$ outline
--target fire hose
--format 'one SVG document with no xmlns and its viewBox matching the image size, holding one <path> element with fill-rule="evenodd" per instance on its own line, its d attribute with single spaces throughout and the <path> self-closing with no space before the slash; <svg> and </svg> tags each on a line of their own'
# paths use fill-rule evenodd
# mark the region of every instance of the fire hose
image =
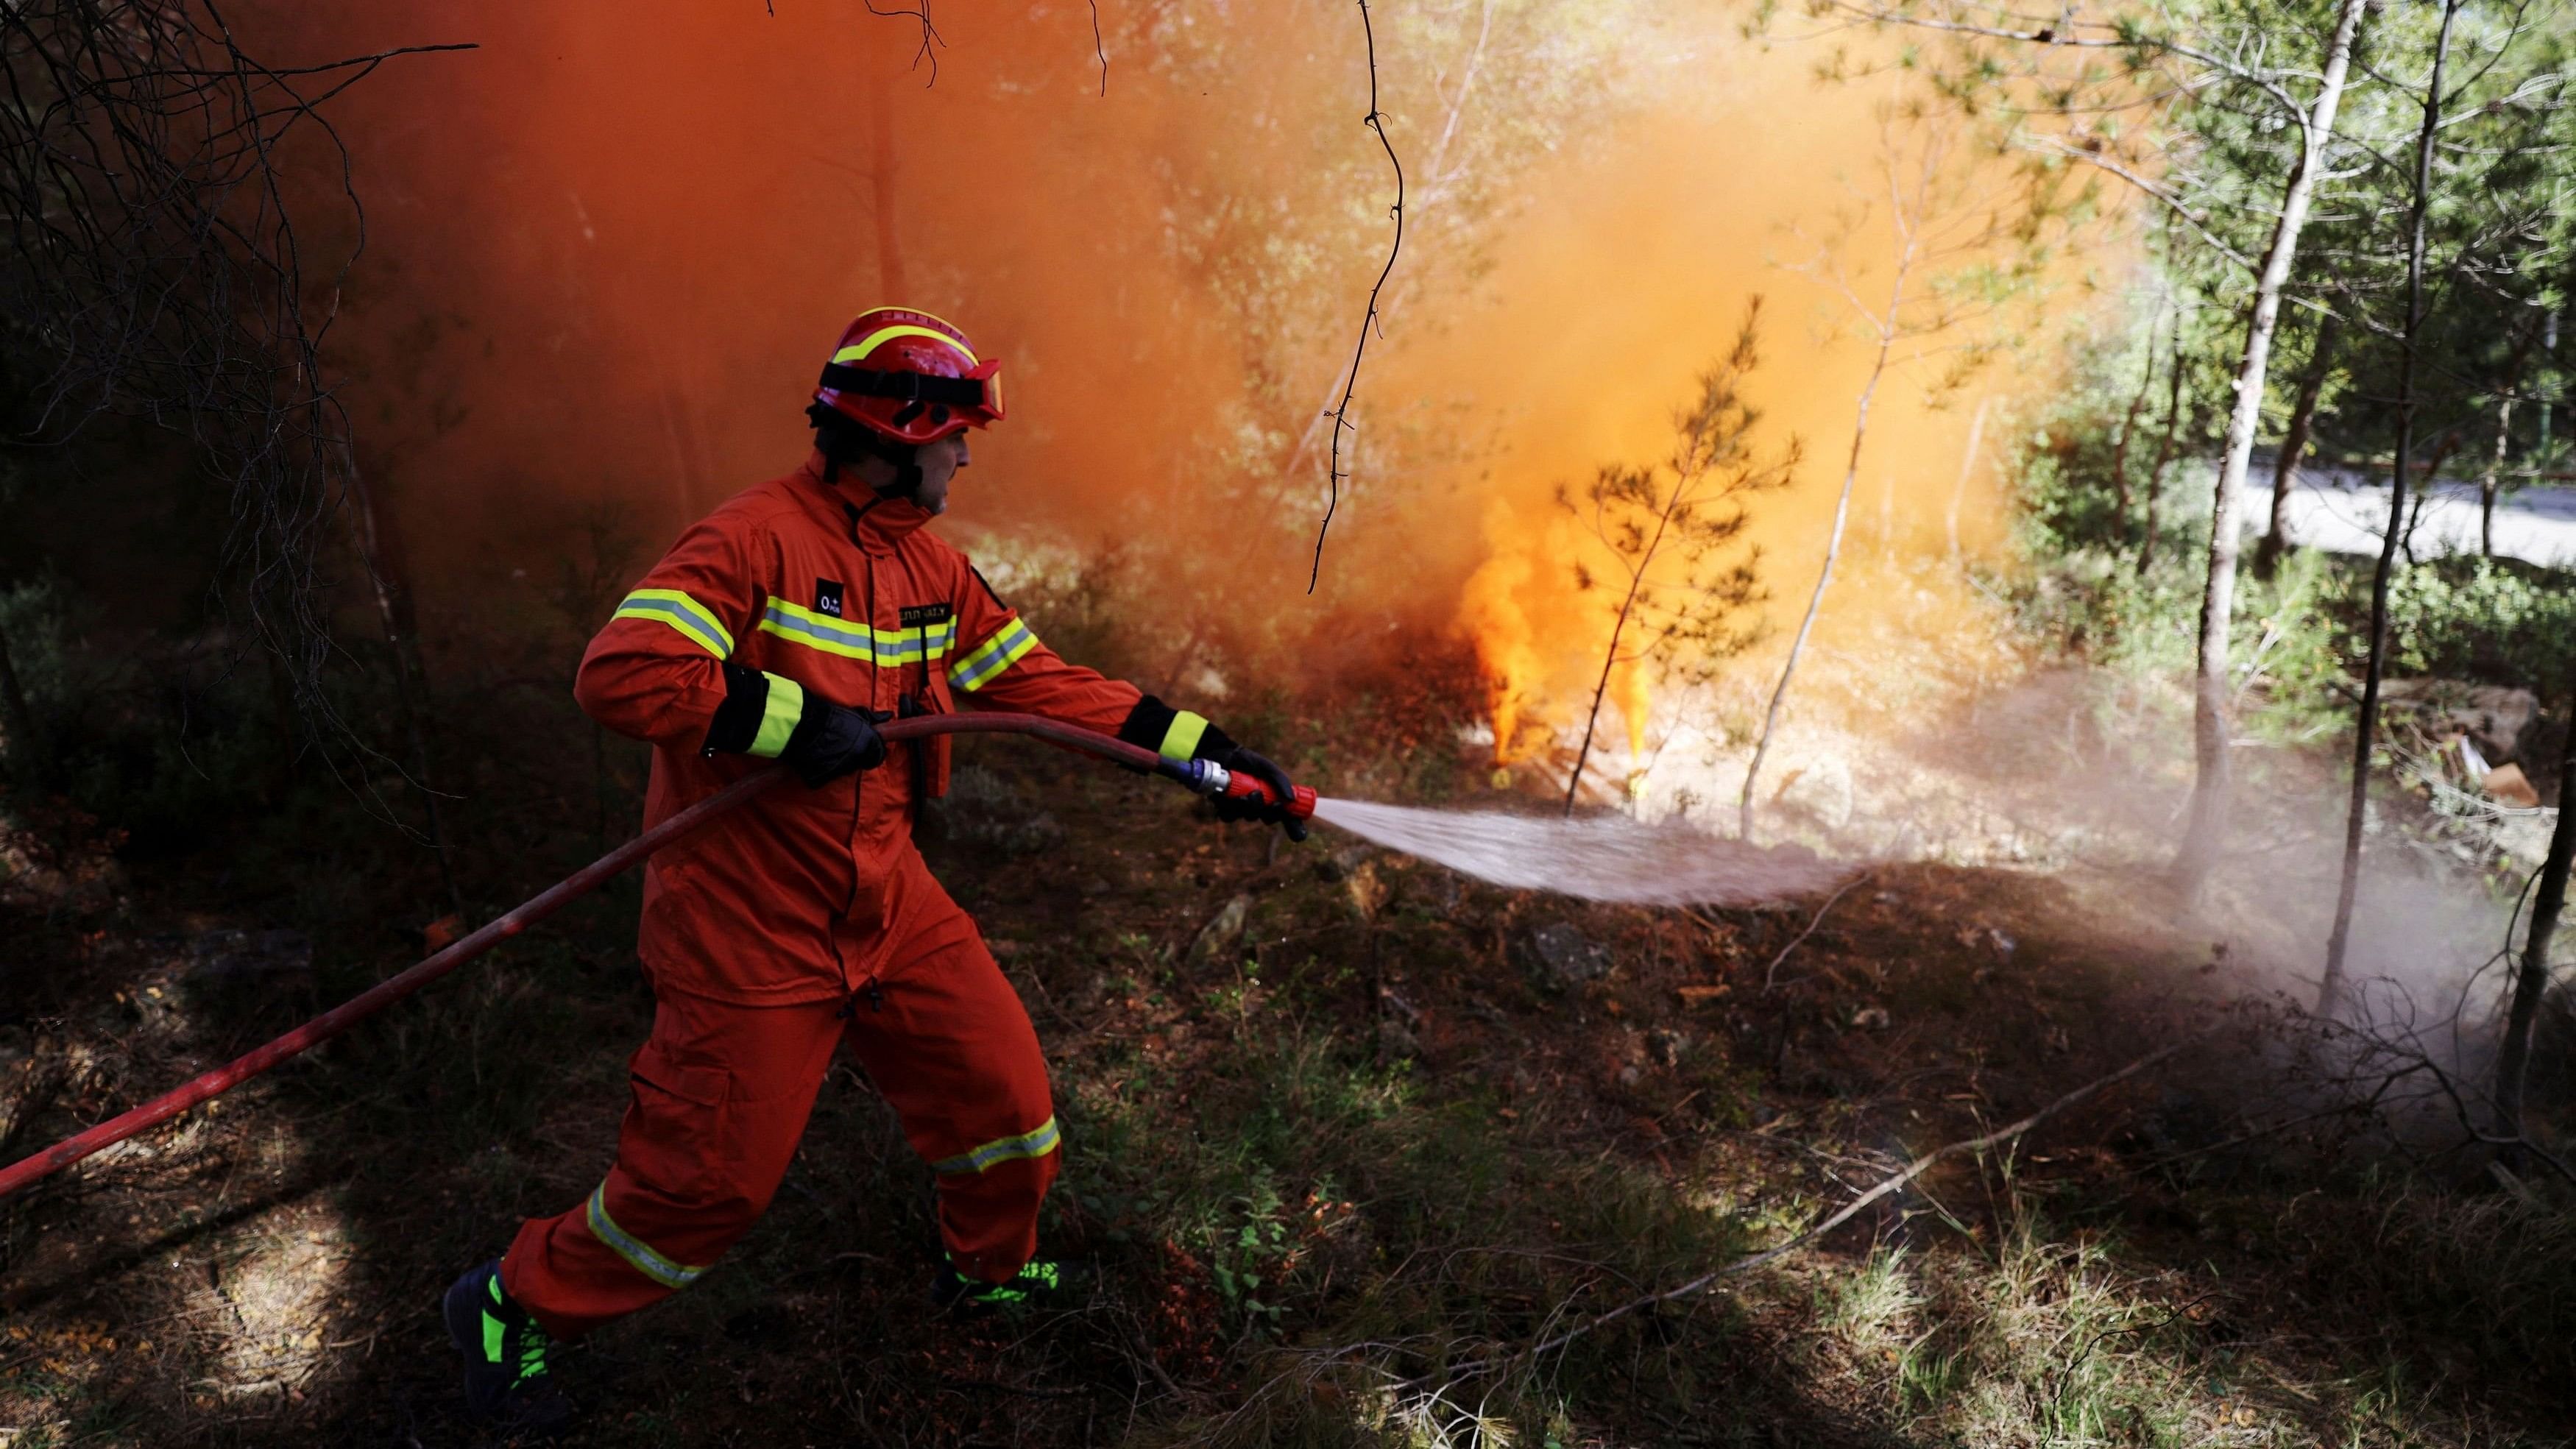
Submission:
<svg viewBox="0 0 2576 1449">
<path fill-rule="evenodd" d="M 0 1171 L 0 1198 L 224 1093 L 347 1030 L 543 920 L 642 860 L 794 777 L 783 766 L 766 767 L 681 810 L 572 875 L 396 975 L 241 1057 Z M 919 716 L 881 723 L 877 732 L 890 743 L 955 733 L 1021 733 L 1175 780 L 1198 793 L 1277 804 L 1277 792 L 1262 781 L 1204 760 L 1176 761 L 1107 735 L 1030 715 L 981 713 Z M 1298 785 L 1286 808 L 1301 818 L 1313 814 L 1315 792 Z"/>
</svg>

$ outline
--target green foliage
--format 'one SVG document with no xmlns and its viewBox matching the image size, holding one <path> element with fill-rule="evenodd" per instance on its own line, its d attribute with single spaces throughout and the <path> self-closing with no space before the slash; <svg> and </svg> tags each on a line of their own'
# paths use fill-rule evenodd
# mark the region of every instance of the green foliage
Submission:
<svg viewBox="0 0 2576 1449">
<path fill-rule="evenodd" d="M 2561 575 L 2508 560 L 2461 557 L 2433 560 L 2400 569 L 2391 580 L 2389 670 L 2396 674 L 2441 676 L 2536 687 L 2546 692 L 2563 678 L 2576 651 L 2576 592 Z M 2347 656 L 2358 666 L 2368 607 L 2367 578 L 2356 567 L 2346 578 L 2336 612 L 2354 637 Z"/>
<path fill-rule="evenodd" d="M 1583 1294 L 1587 1284 L 1654 1281 L 1740 1252 L 1740 1226 L 1680 1202 L 1650 1175 L 1615 1159 L 1558 1151 L 1506 1124 L 1468 1083 L 1426 1090 L 1405 1062 L 1390 1062 L 1300 1009 L 1309 993 L 1332 990 L 1320 977 L 1292 973 L 1263 1013 L 1242 1017 L 1223 1080 L 1193 1087 L 1194 1133 L 1171 1132 L 1165 1102 L 1142 1073 L 1114 1097 L 1086 1093 L 1068 1169 L 1086 1213 L 1109 1221 L 1114 1241 L 1163 1245 L 1205 1268 L 1229 1334 L 1345 1342 L 1419 1334 L 1427 1324 L 1459 1345 L 1518 1341 L 1541 1324 L 1531 1307 Z M 1637 1328 L 1606 1332 L 1573 1348 L 1552 1377 L 1553 1395 L 1583 1397 L 1626 1381 L 1627 1358 L 1654 1339 Z M 1540 1426 L 1562 1397 L 1543 1396 L 1531 1382 L 1513 1384 L 1487 1411 Z M 1686 1320 L 1658 1331 L 1696 1337 L 1707 1330 Z M 1385 1408 L 1388 1429 L 1404 1417 L 1401 1405 Z M 1331 1432 L 1319 1420 L 1299 1435 Z"/>
</svg>

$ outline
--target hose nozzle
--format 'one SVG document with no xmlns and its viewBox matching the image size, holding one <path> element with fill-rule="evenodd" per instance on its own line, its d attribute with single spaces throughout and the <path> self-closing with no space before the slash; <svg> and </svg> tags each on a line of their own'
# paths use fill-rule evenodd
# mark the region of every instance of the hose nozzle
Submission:
<svg viewBox="0 0 2576 1449">
<path fill-rule="evenodd" d="M 1248 773 L 1229 771 L 1209 760 L 1195 759 L 1179 763 L 1178 770 L 1180 781 L 1197 794 L 1258 802 L 1272 806 L 1281 806 L 1277 791 L 1267 783 Z M 1288 815 L 1299 820 L 1311 819 L 1316 807 L 1317 795 L 1312 788 L 1295 784 L 1284 807 Z"/>
</svg>

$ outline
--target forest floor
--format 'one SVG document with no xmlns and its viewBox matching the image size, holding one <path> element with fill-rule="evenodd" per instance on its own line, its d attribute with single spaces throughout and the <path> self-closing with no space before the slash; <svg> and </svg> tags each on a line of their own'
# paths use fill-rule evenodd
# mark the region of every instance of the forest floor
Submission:
<svg viewBox="0 0 2576 1449">
<path fill-rule="evenodd" d="M 1835 897 L 1703 913 L 1607 907 L 1492 889 L 1326 836 L 1301 847 L 1201 818 L 1161 788 L 1005 744 L 975 744 L 929 856 L 1022 991 L 1050 1055 L 1068 1151 L 1044 1241 L 1102 1269 L 1090 1307 L 1031 1320 L 954 1324 L 932 1314 L 929 1179 L 858 1072 L 836 1067 L 783 1192 L 757 1230 L 703 1283 L 558 1355 L 589 1445 L 1356 1443 L 1462 1444 L 2567 1444 L 2576 1413 L 2566 1314 L 2576 1261 L 2568 1215 L 2456 1158 L 2414 1164 L 2302 1130 L 2247 1137 L 2251 1106 L 2300 1099 L 2301 1048 L 2247 997 L 2247 946 L 2190 921 L 2150 878 L 1886 865 Z M 606 1167 L 650 1001 L 631 960 L 632 882 L 324 1050 L 0 1207 L 0 1445 L 456 1445 L 483 1442 L 461 1419 L 437 1295 L 530 1216 L 579 1201 Z M 308 890 L 358 891 L 329 859 L 118 864 L 76 821 L 20 811 L 0 903 L 0 961 L 17 997 L 0 1016 L 0 1157 L 14 1157 L 249 1046 L 419 954 L 412 911 L 307 939 L 242 905 L 241 871 L 303 870 Z M 2196 1043 L 1989 1152 L 1958 1155 L 1796 1253 L 1531 1353 L 1602 1315 L 1780 1241 L 1926 1151 L 1988 1132 L 2152 1051 Z"/>
</svg>

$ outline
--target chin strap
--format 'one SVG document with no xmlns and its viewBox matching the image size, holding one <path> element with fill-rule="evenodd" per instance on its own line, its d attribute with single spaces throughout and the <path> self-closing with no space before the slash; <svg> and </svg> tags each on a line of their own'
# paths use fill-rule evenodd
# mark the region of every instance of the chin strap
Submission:
<svg viewBox="0 0 2576 1449">
<path fill-rule="evenodd" d="M 817 402 L 805 410 L 815 430 L 817 446 L 826 459 L 824 481 L 836 483 L 839 466 L 860 456 L 874 456 L 896 469 L 895 483 L 872 490 L 883 498 L 917 503 L 925 475 L 918 461 L 918 447 L 881 437 L 870 430 L 850 423 L 837 411 Z"/>
</svg>

